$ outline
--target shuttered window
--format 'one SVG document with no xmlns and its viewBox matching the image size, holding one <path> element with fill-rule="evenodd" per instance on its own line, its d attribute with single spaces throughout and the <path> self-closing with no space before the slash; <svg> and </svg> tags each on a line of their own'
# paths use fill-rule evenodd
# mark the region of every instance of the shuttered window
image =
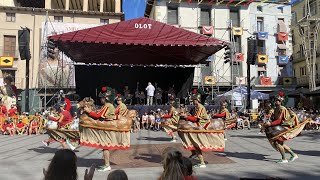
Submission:
<svg viewBox="0 0 320 180">
<path fill-rule="evenodd" d="M 178 8 L 176 7 L 168 7 L 167 14 L 167 23 L 170 24 L 178 24 Z"/>
<path fill-rule="evenodd" d="M 4 56 L 11 56 L 15 57 L 16 43 L 16 36 L 4 36 Z"/>
<path fill-rule="evenodd" d="M 210 9 L 201 9 L 201 15 L 200 13 L 201 19 L 201 24 L 199 25 L 204 26 L 211 26 L 211 16 Z"/>
</svg>

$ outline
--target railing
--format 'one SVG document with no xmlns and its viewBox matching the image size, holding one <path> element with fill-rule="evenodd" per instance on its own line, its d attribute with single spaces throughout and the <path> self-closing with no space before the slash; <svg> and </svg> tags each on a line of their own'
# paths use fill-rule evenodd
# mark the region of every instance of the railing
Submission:
<svg viewBox="0 0 320 180">
<path fill-rule="evenodd" d="M 298 62 L 302 60 L 305 60 L 305 58 L 303 54 L 301 53 L 294 53 L 293 55 L 292 53 L 293 60 L 294 62 Z"/>
</svg>

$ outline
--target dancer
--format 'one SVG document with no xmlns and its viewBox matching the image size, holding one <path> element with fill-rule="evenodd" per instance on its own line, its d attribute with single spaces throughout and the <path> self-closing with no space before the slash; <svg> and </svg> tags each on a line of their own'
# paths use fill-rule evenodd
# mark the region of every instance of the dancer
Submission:
<svg viewBox="0 0 320 180">
<path fill-rule="evenodd" d="M 221 108 L 219 113 L 218 114 L 214 114 L 214 116 L 212 117 L 217 118 L 222 118 L 227 119 L 231 118 L 231 115 L 228 109 L 227 108 L 228 105 L 227 102 L 221 102 Z"/>
<path fill-rule="evenodd" d="M 130 128 L 126 131 L 120 132 L 122 131 L 117 131 L 111 128 L 102 128 L 104 127 L 96 128 L 92 126 L 87 127 L 82 124 L 83 128 L 82 128 L 80 136 L 81 140 L 81 145 L 93 147 L 95 148 L 99 148 L 103 149 L 104 166 L 98 169 L 98 171 L 111 171 L 110 161 L 109 163 L 110 158 L 110 154 L 109 150 L 120 149 L 128 149 L 130 146 Z M 94 118 L 95 120 L 99 120 L 103 123 L 110 121 L 121 121 L 116 119 L 116 113 L 114 106 L 110 102 L 109 96 L 111 96 L 111 92 L 107 90 L 99 93 L 100 100 L 103 105 L 102 107 L 98 112 L 94 112 L 90 107 L 86 106 L 84 107 L 84 111 L 88 113 L 90 117 Z M 84 120 L 80 117 L 80 122 Z M 130 121 L 130 126 L 132 123 Z"/>
<path fill-rule="evenodd" d="M 47 128 L 48 136 L 49 134 L 49 139 L 46 141 L 42 141 L 45 146 L 49 146 L 50 143 L 56 141 L 56 142 L 60 142 L 63 148 L 63 149 L 67 149 L 67 145 L 66 142 L 69 138 L 70 139 L 74 140 L 79 139 L 79 132 L 75 130 L 71 130 L 71 127 L 73 123 L 73 118 L 71 114 L 69 113 L 71 112 L 65 109 L 70 106 L 68 102 L 64 103 L 59 104 L 60 108 L 60 112 L 58 116 L 58 117 L 49 116 L 50 120 L 58 122 L 58 128 L 56 129 L 51 129 Z"/>
<path fill-rule="evenodd" d="M 195 106 L 195 111 L 193 115 L 182 114 L 180 117 L 190 122 L 185 122 L 179 119 L 178 129 L 178 133 L 181 139 L 184 146 L 187 150 L 191 150 L 191 154 L 190 159 L 197 156 L 200 160 L 200 164 L 196 165 L 195 164 L 195 168 L 204 168 L 206 167 L 202 153 L 202 151 L 223 151 L 225 143 L 223 139 L 224 129 L 224 124 L 221 119 L 211 120 L 210 119 L 205 108 L 201 103 L 201 97 L 199 94 L 193 97 L 193 102 Z"/>
<path fill-rule="evenodd" d="M 172 98 L 169 103 L 170 105 L 170 110 L 169 114 L 162 116 L 163 119 L 165 119 L 165 122 L 163 123 L 164 129 L 169 136 L 171 136 L 172 139 L 171 142 L 176 142 L 176 138 L 177 139 L 173 131 L 177 130 L 177 127 L 179 119 L 179 115 L 176 109 L 176 104 L 174 100 Z"/>
<path fill-rule="evenodd" d="M 121 115 L 122 116 L 126 116 L 128 112 L 127 106 L 122 102 L 122 99 L 120 93 L 118 96 L 117 94 L 116 101 L 118 105 L 115 111 L 116 119 L 119 119 Z"/>
<path fill-rule="evenodd" d="M 276 107 L 274 113 L 274 118 L 273 122 L 268 122 L 264 125 L 266 128 L 271 127 L 279 126 L 283 128 L 285 130 L 274 137 L 270 137 L 270 135 L 268 138 L 270 143 L 276 150 L 280 152 L 282 158 L 277 162 L 279 163 L 288 163 L 289 161 L 293 161 L 297 159 L 298 159 L 298 155 L 293 152 L 290 148 L 290 147 L 284 144 L 285 141 L 291 139 L 299 134 L 303 128 L 304 127 L 297 129 L 294 128 L 295 124 L 294 120 L 290 115 L 289 111 L 283 106 L 281 104 L 284 99 L 280 96 L 279 96 L 275 99 L 275 103 Z M 286 152 L 290 154 L 291 156 L 288 161 L 285 154 Z M 268 137 L 268 135 L 268 128 L 266 131 Z"/>
</svg>

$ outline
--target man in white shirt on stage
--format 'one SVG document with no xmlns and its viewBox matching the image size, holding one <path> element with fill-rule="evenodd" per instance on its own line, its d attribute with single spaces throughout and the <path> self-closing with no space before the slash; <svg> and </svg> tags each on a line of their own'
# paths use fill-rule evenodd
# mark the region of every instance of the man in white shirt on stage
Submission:
<svg viewBox="0 0 320 180">
<path fill-rule="evenodd" d="M 146 86 L 147 96 L 147 105 L 153 105 L 153 100 L 155 88 L 151 83 L 152 82 L 149 82 L 147 88 Z"/>
</svg>

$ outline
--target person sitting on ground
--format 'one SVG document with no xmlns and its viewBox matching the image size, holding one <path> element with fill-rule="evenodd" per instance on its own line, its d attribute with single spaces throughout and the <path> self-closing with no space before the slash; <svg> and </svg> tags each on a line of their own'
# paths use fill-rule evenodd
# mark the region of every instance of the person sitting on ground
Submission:
<svg viewBox="0 0 320 180">
<path fill-rule="evenodd" d="M 16 130 L 17 134 L 21 135 L 25 133 L 27 127 L 25 123 L 22 122 L 22 119 L 19 119 L 18 123 L 16 123 Z"/>
<path fill-rule="evenodd" d="M 135 132 L 140 131 L 140 119 L 138 114 L 138 112 L 136 117 L 133 117 L 133 122 L 134 130 L 133 131 Z"/>
<path fill-rule="evenodd" d="M 39 126 L 40 122 L 39 122 L 38 118 L 33 118 L 29 123 L 28 135 L 31 136 L 32 133 L 35 133 L 37 136 L 39 133 Z"/>
<path fill-rule="evenodd" d="M 15 127 L 13 122 L 8 120 L 6 121 L 5 122 L 5 123 L 2 127 L 3 135 L 7 135 L 7 134 L 11 136 L 15 135 Z"/>
<path fill-rule="evenodd" d="M 124 170 L 115 170 L 110 173 L 109 174 L 107 178 L 107 180 L 128 180 L 128 177 Z"/>
<path fill-rule="evenodd" d="M 143 116 L 142 114 L 142 129 L 147 129 L 148 127 L 148 115 L 146 111 Z"/>
<path fill-rule="evenodd" d="M 149 129 L 150 128 L 154 130 L 155 128 L 155 118 L 153 110 L 152 112 L 151 110 L 148 116 L 148 120 L 150 123 Z"/>
<path fill-rule="evenodd" d="M 63 150 L 58 150 L 55 154 L 49 165 L 47 169 L 43 168 L 44 180 L 76 180 L 78 179 L 77 168 L 77 158 L 76 154 L 72 151 L 67 149 L 61 149 Z"/>
</svg>

